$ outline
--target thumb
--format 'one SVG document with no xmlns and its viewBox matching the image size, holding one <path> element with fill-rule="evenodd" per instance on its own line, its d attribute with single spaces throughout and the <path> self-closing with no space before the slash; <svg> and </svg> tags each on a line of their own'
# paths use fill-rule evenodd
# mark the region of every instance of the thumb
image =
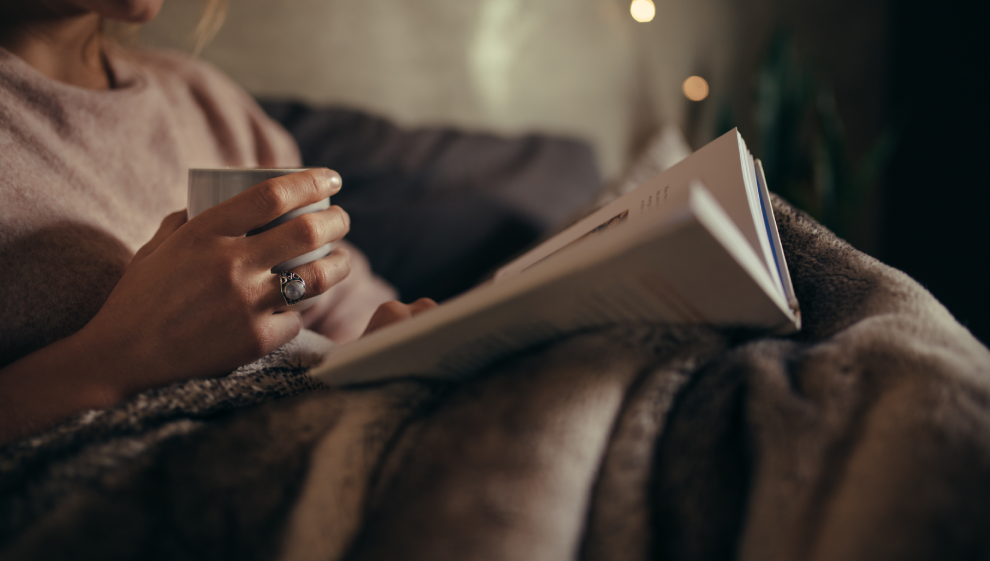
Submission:
<svg viewBox="0 0 990 561">
<path fill-rule="evenodd" d="M 170 214 L 163 220 L 158 230 L 149 242 L 140 248 L 132 259 L 132 263 L 142 260 L 152 253 L 170 236 L 187 221 L 187 210 L 182 210 Z"/>
</svg>

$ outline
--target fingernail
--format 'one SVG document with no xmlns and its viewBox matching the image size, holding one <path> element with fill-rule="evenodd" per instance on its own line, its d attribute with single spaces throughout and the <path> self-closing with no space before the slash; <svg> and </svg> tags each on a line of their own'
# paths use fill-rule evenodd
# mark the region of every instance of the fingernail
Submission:
<svg viewBox="0 0 990 561">
<path fill-rule="evenodd" d="M 339 188 L 342 184 L 342 180 L 338 173 L 332 170 L 327 170 L 327 172 L 330 176 L 330 181 L 331 185 L 335 188 Z"/>
</svg>

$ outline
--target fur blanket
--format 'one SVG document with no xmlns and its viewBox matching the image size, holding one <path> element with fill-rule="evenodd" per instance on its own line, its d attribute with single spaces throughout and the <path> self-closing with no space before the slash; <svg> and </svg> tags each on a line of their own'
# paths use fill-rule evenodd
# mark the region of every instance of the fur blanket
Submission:
<svg viewBox="0 0 990 561">
<path fill-rule="evenodd" d="M 0 559 L 574 559 L 876 559 L 987 558 L 990 549 L 990 353 L 915 281 L 852 248 L 778 199 L 774 207 L 803 315 L 803 332 L 788 339 L 686 326 L 620 325 L 582 334 L 503 360 L 464 382 L 439 383 L 412 379 L 343 391 L 324 388 L 305 375 L 312 340 L 301 339 L 262 362 L 216 380 L 198 380 L 149 392 L 110 410 L 88 412 L 50 431 L 0 450 Z"/>
</svg>

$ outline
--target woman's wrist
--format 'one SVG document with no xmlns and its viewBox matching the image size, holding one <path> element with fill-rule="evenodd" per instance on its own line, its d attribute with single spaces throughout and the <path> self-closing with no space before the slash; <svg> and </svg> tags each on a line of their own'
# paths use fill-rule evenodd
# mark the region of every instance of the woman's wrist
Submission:
<svg viewBox="0 0 990 561">
<path fill-rule="evenodd" d="M 102 408 L 118 402 L 135 393 L 127 377 L 128 370 L 124 355 L 126 347 L 115 349 L 116 345 L 110 338 L 96 332 L 90 323 L 77 333 L 63 340 L 66 346 L 61 355 L 61 360 L 70 359 L 77 361 L 73 364 L 62 363 L 58 367 L 71 374 L 67 374 L 75 380 L 68 383 L 77 389 L 80 401 L 90 404 L 89 408 Z"/>
<path fill-rule="evenodd" d="M 122 400 L 128 393 L 126 387 L 120 384 L 121 375 L 114 371 L 114 365 L 102 362 L 87 344 L 85 335 L 81 332 L 50 345 L 16 361 L 0 370 L 0 443 L 6 443 L 37 432 L 83 411 L 107 407 Z"/>
</svg>

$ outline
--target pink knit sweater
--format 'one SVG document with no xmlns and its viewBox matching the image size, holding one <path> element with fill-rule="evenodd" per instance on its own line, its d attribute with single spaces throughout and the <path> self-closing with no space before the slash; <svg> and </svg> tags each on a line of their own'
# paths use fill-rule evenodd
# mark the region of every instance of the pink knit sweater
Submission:
<svg viewBox="0 0 990 561">
<path fill-rule="evenodd" d="M 116 88 L 104 91 L 83 89 L 51 80 L 8 51 L 0 48 L 0 366 L 76 332 L 95 315 L 131 260 L 133 253 L 151 238 L 166 214 L 186 207 L 187 170 L 191 167 L 249 166 L 299 166 L 301 157 L 291 137 L 265 115 L 249 96 L 208 64 L 177 54 L 112 50 L 108 53 Z M 375 280 L 373 293 L 360 300 L 362 309 L 338 315 L 351 321 L 366 322 L 376 304 L 394 295 L 384 284 Z M 331 332 L 336 325 L 333 316 L 319 320 Z M 339 306 L 319 306 L 331 316 Z"/>
</svg>

